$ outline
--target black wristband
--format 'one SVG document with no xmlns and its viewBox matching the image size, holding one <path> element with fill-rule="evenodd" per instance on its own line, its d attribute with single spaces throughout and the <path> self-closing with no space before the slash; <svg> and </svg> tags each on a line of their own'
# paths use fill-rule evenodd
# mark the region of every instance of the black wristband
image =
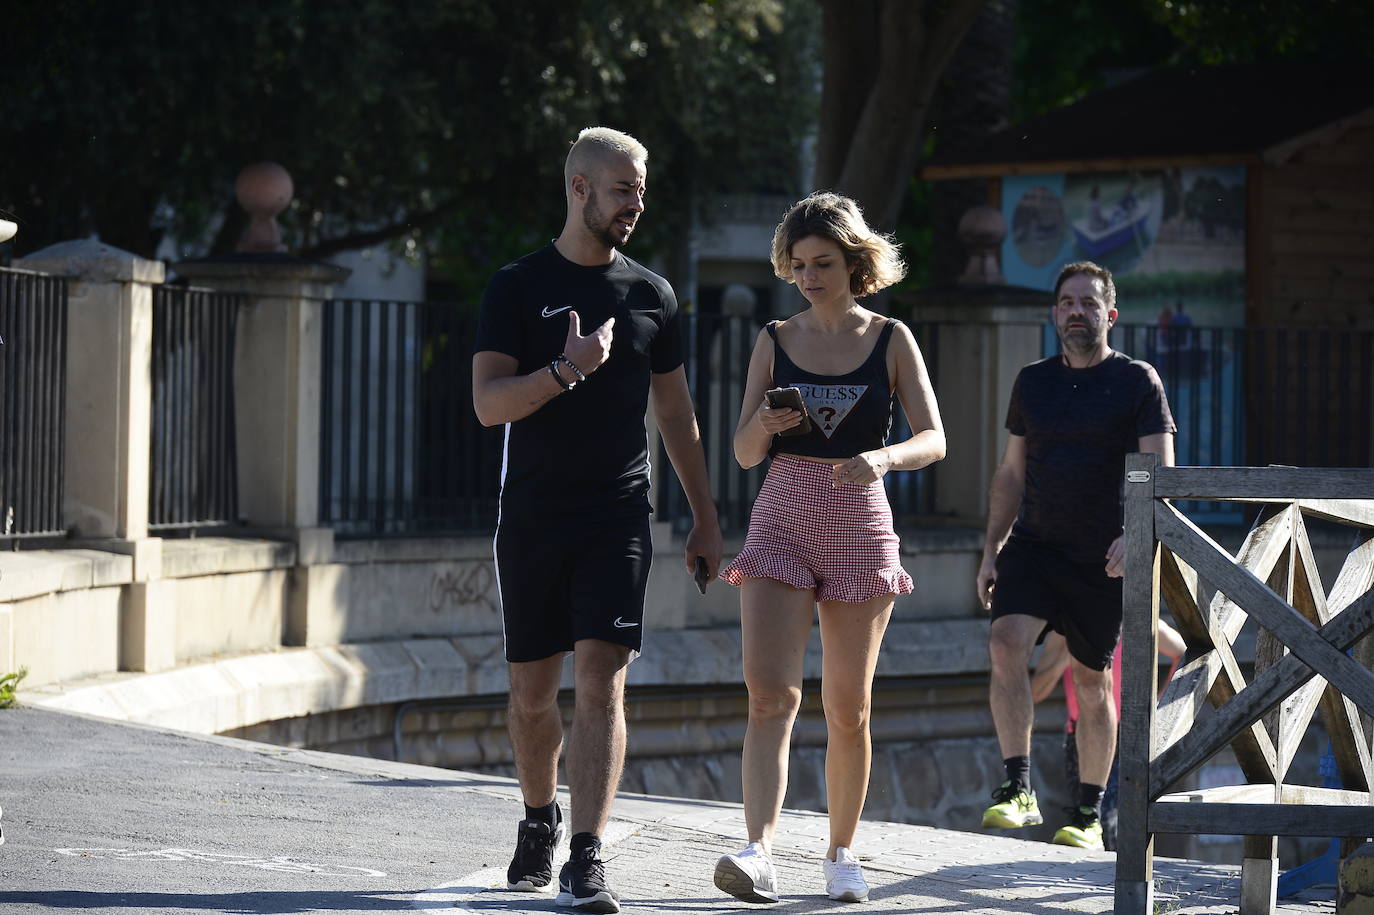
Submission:
<svg viewBox="0 0 1374 915">
<path fill-rule="evenodd" d="M 564 363 L 570 368 L 577 380 L 575 383 L 581 382 L 586 380 L 586 376 L 572 361 L 567 358 L 565 354 L 560 354 L 557 360 Z"/>
<path fill-rule="evenodd" d="M 548 367 L 549 372 L 563 389 L 565 391 L 571 391 L 576 382 L 571 383 L 564 380 L 557 369 L 559 359 L 555 359 Z"/>
</svg>

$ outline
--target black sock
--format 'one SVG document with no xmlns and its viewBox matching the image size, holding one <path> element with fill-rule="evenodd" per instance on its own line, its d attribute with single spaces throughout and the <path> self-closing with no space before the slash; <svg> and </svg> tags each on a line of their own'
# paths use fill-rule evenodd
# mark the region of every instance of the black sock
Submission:
<svg viewBox="0 0 1374 915">
<path fill-rule="evenodd" d="M 557 827 L 559 816 L 558 806 L 556 799 L 547 805 L 539 807 L 533 807 L 527 804 L 525 806 L 525 819 L 544 823 L 553 828 Z"/>
<path fill-rule="evenodd" d="M 570 857 L 574 859 L 584 857 L 599 857 L 601 845 L 600 837 L 592 833 L 585 832 L 574 834 L 570 839 Z M 587 854 L 590 849 L 591 855 Z"/>
<path fill-rule="evenodd" d="M 1031 763 L 1030 756 L 1015 756 L 1004 759 L 1004 765 L 1006 773 L 1006 777 L 1012 784 L 1029 791 L 1031 787 L 1030 775 Z"/>
<path fill-rule="evenodd" d="M 1100 819 L 1101 813 L 1101 806 L 1105 787 L 1084 783 L 1080 783 L 1078 791 L 1078 806 L 1091 809 Z"/>
</svg>

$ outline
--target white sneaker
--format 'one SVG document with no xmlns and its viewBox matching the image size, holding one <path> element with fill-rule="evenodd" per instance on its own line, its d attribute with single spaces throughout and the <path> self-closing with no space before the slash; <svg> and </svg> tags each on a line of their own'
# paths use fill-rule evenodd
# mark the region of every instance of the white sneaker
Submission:
<svg viewBox="0 0 1374 915">
<path fill-rule="evenodd" d="M 722 856 L 718 861 L 714 873 L 714 883 L 717 888 L 743 901 L 758 903 L 773 903 L 779 901 L 775 870 L 770 858 L 760 843 L 751 843 L 738 854 Z"/>
<path fill-rule="evenodd" d="M 850 902 L 862 902 L 868 899 L 869 889 L 858 861 L 847 848 L 838 847 L 836 851 L 836 860 L 832 862 L 828 859 L 823 860 L 824 875 L 826 880 L 827 893 L 832 900 Z"/>
</svg>

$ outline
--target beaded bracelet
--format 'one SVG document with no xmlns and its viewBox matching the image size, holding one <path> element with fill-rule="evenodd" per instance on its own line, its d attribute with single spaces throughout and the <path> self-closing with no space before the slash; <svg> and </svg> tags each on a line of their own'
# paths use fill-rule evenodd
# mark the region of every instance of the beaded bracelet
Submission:
<svg viewBox="0 0 1374 915">
<path fill-rule="evenodd" d="M 571 391 L 578 381 L 570 382 L 566 381 L 560 374 L 557 369 L 559 360 L 555 359 L 549 364 L 548 369 L 551 374 L 564 391 Z"/>
<path fill-rule="evenodd" d="M 560 354 L 557 361 L 561 361 L 568 366 L 576 377 L 576 384 L 586 380 L 586 376 L 572 361 L 567 358 L 565 354 Z"/>
</svg>

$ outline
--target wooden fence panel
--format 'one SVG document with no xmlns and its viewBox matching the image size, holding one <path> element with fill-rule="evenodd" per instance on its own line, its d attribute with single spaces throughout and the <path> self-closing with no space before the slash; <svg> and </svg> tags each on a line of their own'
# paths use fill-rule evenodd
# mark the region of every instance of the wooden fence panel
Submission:
<svg viewBox="0 0 1374 915">
<path fill-rule="evenodd" d="M 1356 497 L 1374 493 L 1374 470 L 1332 468 L 1160 468 L 1154 455 L 1133 455 L 1127 458 L 1125 496 L 1126 578 L 1123 593 L 1124 682 L 1122 695 L 1120 813 L 1115 912 L 1139 915 L 1153 911 L 1153 835 L 1158 832 L 1234 834 L 1245 837 L 1239 909 L 1243 915 L 1273 912 L 1277 877 L 1277 835 L 1366 837 L 1374 833 L 1374 772 L 1368 715 L 1374 714 L 1374 502 Z M 1164 500 L 1168 499 L 1270 503 L 1234 558 Z M 1318 707 L 1331 740 L 1344 787 L 1339 791 L 1284 784 L 1283 779 Z M 1324 591 L 1304 517 L 1316 517 L 1361 529 L 1331 592 Z M 1160 596 L 1166 600 L 1187 645 L 1189 658 L 1156 704 L 1154 655 Z M 1172 794 L 1166 791 L 1230 743 L 1250 784 Z M 1248 618 L 1259 625 L 1255 671 L 1247 684 L 1232 647 Z M 1204 702 L 1216 708 L 1199 724 Z M 1204 605 L 1198 595 L 1216 592 Z"/>
</svg>

